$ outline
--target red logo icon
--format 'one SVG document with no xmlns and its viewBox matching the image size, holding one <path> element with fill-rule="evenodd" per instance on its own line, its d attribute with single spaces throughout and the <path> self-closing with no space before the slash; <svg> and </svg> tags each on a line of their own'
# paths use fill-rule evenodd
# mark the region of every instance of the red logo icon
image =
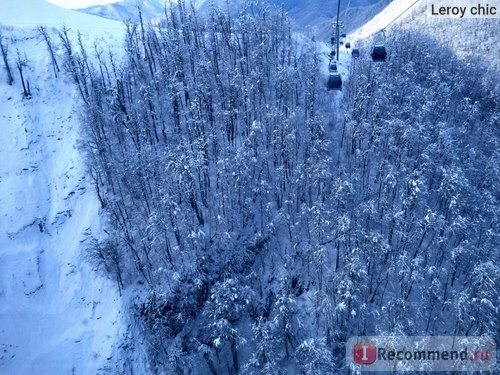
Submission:
<svg viewBox="0 0 500 375">
<path fill-rule="evenodd" d="M 354 356 L 353 358 L 355 363 L 360 364 L 366 364 L 366 365 L 374 363 L 376 360 L 376 346 L 371 343 L 357 343 L 354 347 Z"/>
</svg>

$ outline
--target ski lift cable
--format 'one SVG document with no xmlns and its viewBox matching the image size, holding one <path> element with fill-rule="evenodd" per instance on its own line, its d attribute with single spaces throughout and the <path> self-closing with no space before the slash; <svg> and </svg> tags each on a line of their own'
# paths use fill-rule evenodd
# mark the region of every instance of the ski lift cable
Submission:
<svg viewBox="0 0 500 375">
<path fill-rule="evenodd" d="M 351 0 L 349 0 L 348 4 L 344 12 L 344 15 L 347 15 L 347 11 L 349 10 L 350 6 Z"/>
<path fill-rule="evenodd" d="M 383 28 L 380 31 L 384 30 L 386 28 L 396 21 L 398 19 L 409 10 L 421 0 L 417 0 L 413 3 L 400 14 L 388 24 Z"/>
</svg>

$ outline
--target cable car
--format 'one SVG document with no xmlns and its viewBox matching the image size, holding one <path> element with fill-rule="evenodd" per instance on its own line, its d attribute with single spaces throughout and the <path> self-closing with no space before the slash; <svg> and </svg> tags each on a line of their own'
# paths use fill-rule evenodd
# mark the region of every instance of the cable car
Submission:
<svg viewBox="0 0 500 375">
<path fill-rule="evenodd" d="M 341 35 L 342 38 L 345 38 L 346 36 L 345 32 L 344 34 L 343 32 Z"/>
<path fill-rule="evenodd" d="M 348 49 L 351 47 L 350 42 L 346 42 L 345 44 L 345 48 Z"/>
<path fill-rule="evenodd" d="M 373 61 L 376 62 L 385 62 L 387 58 L 387 52 L 384 45 L 382 44 L 377 44 L 372 48 L 371 55 Z"/>
<path fill-rule="evenodd" d="M 337 70 L 337 63 L 335 61 L 331 61 L 329 64 L 329 71 L 332 72 L 336 72 Z"/>
<path fill-rule="evenodd" d="M 335 44 L 335 39 L 336 41 L 335 37 L 331 37 L 331 44 Z"/>
<path fill-rule="evenodd" d="M 334 58 L 336 54 L 335 50 L 332 50 L 330 53 L 330 58 L 333 59 Z"/>
<path fill-rule="evenodd" d="M 359 49 L 357 48 L 353 48 L 351 54 L 351 56 L 355 59 L 357 59 L 360 55 Z"/>
<path fill-rule="evenodd" d="M 342 90 L 342 79 L 340 73 L 330 73 L 329 78 L 327 83 L 327 87 L 329 91 L 332 90 Z"/>
</svg>

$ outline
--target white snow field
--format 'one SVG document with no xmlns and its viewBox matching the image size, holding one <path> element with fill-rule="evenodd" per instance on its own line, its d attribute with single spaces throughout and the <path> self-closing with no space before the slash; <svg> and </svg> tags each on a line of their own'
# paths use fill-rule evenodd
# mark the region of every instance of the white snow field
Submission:
<svg viewBox="0 0 500 375">
<path fill-rule="evenodd" d="M 54 27 L 60 27 L 64 25 L 83 32 L 95 34 L 99 34 L 106 31 L 113 32 L 120 27 L 120 23 L 113 21 L 71 10 L 61 8 L 44 0 L 0 0 L 0 24 L 31 29 L 38 25 L 42 25 Z"/>
<path fill-rule="evenodd" d="M 55 79 L 45 45 L 33 29 L 39 24 L 54 28 L 65 24 L 73 31 L 80 28 L 85 35 L 98 36 L 105 32 L 120 38 L 121 24 L 114 22 L 59 8 L 40 0 L 0 0 L 0 32 L 9 47 L 9 57 L 15 80 L 13 86 L 8 86 L 2 60 L 0 75 L 0 360 L 0 375 L 35 374 L 39 375 L 76 374 L 99 374 L 113 361 L 114 346 L 120 339 L 120 298 L 112 282 L 99 276 L 84 262 L 85 234 L 99 232 L 99 205 L 85 174 L 82 157 L 77 148 L 79 133 L 76 92 L 69 77 L 62 73 Z M 25 74 L 30 83 L 32 99 L 23 99 L 21 83 L 15 65 L 17 50 L 29 60 Z"/>
</svg>

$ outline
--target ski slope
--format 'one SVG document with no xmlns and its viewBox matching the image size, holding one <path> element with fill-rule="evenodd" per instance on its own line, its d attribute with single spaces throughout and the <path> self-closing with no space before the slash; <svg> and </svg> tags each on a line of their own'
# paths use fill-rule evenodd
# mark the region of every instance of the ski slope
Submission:
<svg viewBox="0 0 500 375">
<path fill-rule="evenodd" d="M 84 260 L 86 239 L 90 233 L 99 234 L 99 205 L 87 178 L 78 146 L 79 128 L 76 93 L 70 78 L 61 72 L 58 78 L 54 77 L 45 45 L 39 38 L 33 28 L 40 23 L 51 28 L 65 24 L 73 31 L 80 29 L 84 35 L 121 39 L 121 27 L 119 23 L 59 8 L 40 0 L 25 0 L 21 1 L 1 0 L 0 31 L 9 46 L 9 56 L 13 70 L 16 50 L 29 61 L 25 74 L 30 83 L 33 99 L 24 99 L 17 71 L 13 71 L 15 81 L 12 86 L 8 86 L 3 66 L 0 72 L 0 124 L 2 131 L 0 144 L 0 375 L 44 374 L 100 374 L 113 359 L 115 345 L 120 339 L 121 309 L 119 296 L 111 282 L 96 275 Z"/>
</svg>

